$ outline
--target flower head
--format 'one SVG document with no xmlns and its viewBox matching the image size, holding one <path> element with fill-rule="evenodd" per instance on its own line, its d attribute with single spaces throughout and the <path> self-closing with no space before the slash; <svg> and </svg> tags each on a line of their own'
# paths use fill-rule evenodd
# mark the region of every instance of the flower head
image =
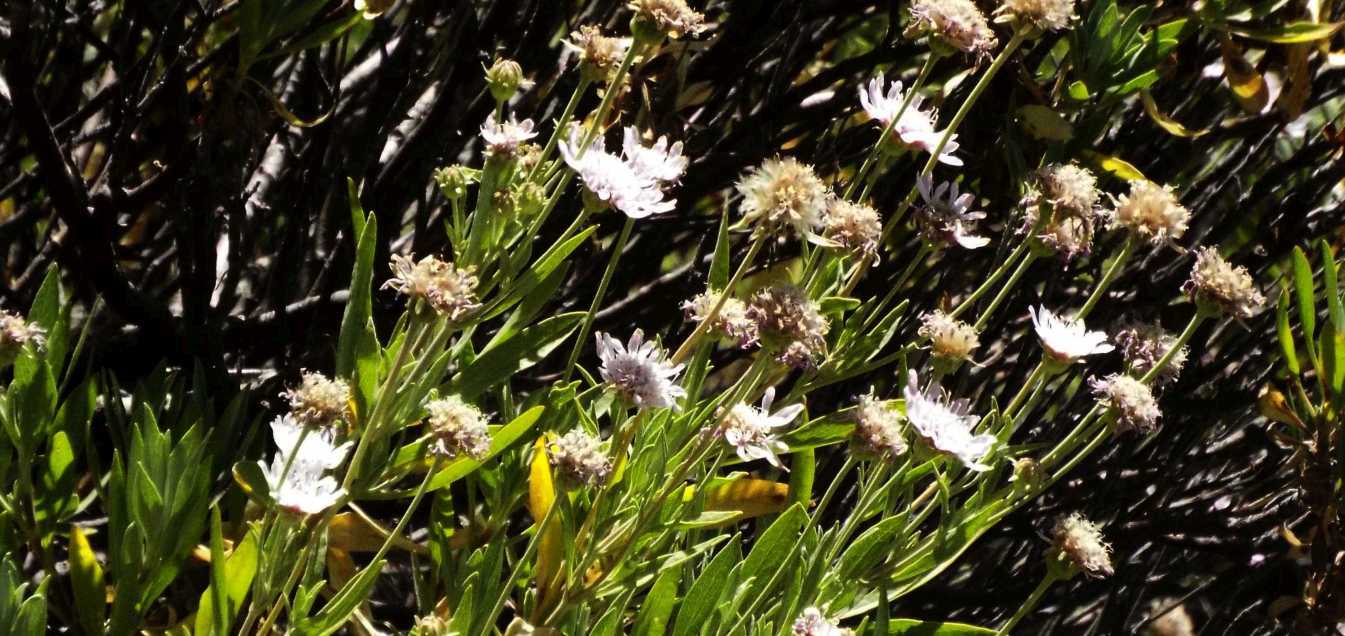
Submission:
<svg viewBox="0 0 1345 636">
<path fill-rule="evenodd" d="M 304 372 L 299 387 L 287 391 L 281 394 L 290 402 L 291 414 L 301 424 L 312 427 L 323 428 L 333 427 L 350 416 L 350 402 L 351 396 L 349 384 L 345 380 L 329 378 L 320 373 Z"/>
<path fill-rule="evenodd" d="M 964 399 L 954 400 L 937 384 L 925 390 L 920 389 L 916 372 L 911 370 L 904 390 L 906 417 L 920 438 L 933 450 L 954 456 L 968 469 L 979 472 L 987 470 L 991 467 L 982 461 L 996 442 L 996 437 L 988 434 L 974 434 L 973 429 L 979 418 L 969 413 L 969 403 Z"/>
<path fill-rule="evenodd" d="M 852 449 L 862 456 L 890 462 L 907 453 L 908 447 L 901 434 L 900 423 L 900 415 L 888 402 L 876 399 L 871 393 L 859 398 L 855 413 L 855 426 Z"/>
<path fill-rule="evenodd" d="M 562 41 L 564 45 L 578 54 L 582 74 L 590 81 L 606 80 L 617 70 L 631 43 L 630 38 L 606 37 L 596 25 L 583 25 L 570 34 L 569 40 Z"/>
<path fill-rule="evenodd" d="M 1147 385 L 1128 375 L 1112 375 L 1105 378 L 1094 378 L 1089 382 L 1093 392 L 1117 413 L 1117 430 L 1121 432 L 1134 430 L 1143 433 L 1150 433 L 1157 430 L 1161 412 L 1152 391 Z"/>
<path fill-rule="evenodd" d="M 965 361 L 970 359 L 972 353 L 979 345 L 978 333 L 974 327 L 967 323 L 959 320 L 942 311 L 938 310 L 921 315 L 922 323 L 917 335 L 929 339 L 932 352 L 936 357 L 952 361 Z"/>
<path fill-rule="evenodd" d="M 519 122 L 511 115 L 509 120 L 498 123 L 493 112 L 488 117 L 481 129 L 481 135 L 486 144 L 486 151 L 491 156 L 505 157 L 512 158 L 517 156 L 520 146 L 537 135 L 533 130 L 533 121 L 529 119 Z"/>
<path fill-rule="evenodd" d="M 792 634 L 796 636 L 852 636 L 854 631 L 840 627 L 835 623 L 828 620 L 817 607 L 810 607 L 805 609 L 792 625 Z"/>
<path fill-rule="evenodd" d="M 758 342 L 758 329 L 756 323 L 748 316 L 746 303 L 736 298 L 730 297 L 725 299 L 723 304 L 708 328 L 714 334 L 735 341 L 740 348 L 748 348 Z M 699 323 L 705 320 L 722 292 L 704 292 L 681 304 L 685 317 L 689 321 Z"/>
<path fill-rule="evenodd" d="M 639 165 L 628 156 L 624 158 L 607 152 L 601 139 L 595 139 L 585 152 L 582 148 L 582 131 L 578 126 L 571 130 L 570 139 L 559 144 L 560 151 L 565 161 L 580 177 L 589 193 L 600 201 L 613 206 L 631 218 L 644 218 L 653 214 L 671 211 L 675 208 L 675 201 L 666 200 L 662 190 L 663 182 L 658 176 L 642 171 L 648 166 L 657 165 L 665 168 L 676 160 L 667 154 L 662 162 L 653 162 L 646 156 Z M 656 149 L 644 149 L 650 152 L 660 152 Z M 680 154 L 680 145 L 674 147 Z"/>
<path fill-rule="evenodd" d="M 755 323 L 763 343 L 772 349 L 787 353 L 783 361 L 796 367 L 811 361 L 826 349 L 825 337 L 829 324 L 817 305 L 799 288 L 793 285 L 777 285 L 760 289 L 752 295 L 748 303 L 747 316 Z"/>
<path fill-rule="evenodd" d="M 983 57 L 996 47 L 997 39 L 985 16 L 972 0 L 914 0 L 910 8 L 912 23 L 907 35 L 928 34 L 935 40 L 960 51 Z"/>
<path fill-rule="evenodd" d="M 486 417 L 475 407 L 465 402 L 456 394 L 449 397 L 432 401 L 426 404 L 428 415 L 428 428 L 433 440 L 431 451 L 449 459 L 465 455 L 478 460 L 489 454 L 491 443 Z"/>
<path fill-rule="evenodd" d="M 534 83 L 525 78 L 520 64 L 513 60 L 505 58 L 497 58 L 486 71 L 487 86 L 495 100 L 500 103 L 508 102 L 519 89 L 529 89 Z"/>
<path fill-rule="evenodd" d="M 1123 327 L 1112 337 L 1121 353 L 1123 359 L 1131 370 L 1141 376 L 1149 373 L 1155 366 L 1177 343 L 1177 337 L 1169 333 L 1156 324 L 1138 323 Z M 1173 381 L 1178 377 L 1188 357 L 1188 349 L 1183 347 L 1175 353 L 1157 376 L 1156 380 L 1160 383 Z"/>
<path fill-rule="evenodd" d="M 684 35 L 696 35 L 706 29 L 704 15 L 691 9 L 684 0 L 632 0 L 627 6 L 636 13 L 634 30 L 639 38 L 641 34 L 660 37 L 664 36 L 676 39 Z"/>
<path fill-rule="evenodd" d="M 1021 232 L 1030 233 L 1045 248 L 1060 254 L 1067 260 L 1089 252 L 1093 240 L 1097 203 L 1101 196 L 1096 185 L 1096 178 L 1089 170 L 1073 164 L 1051 164 L 1035 172 L 1030 179 L 1027 194 L 1022 202 L 1025 212 L 1025 221 Z"/>
<path fill-rule="evenodd" d="M 877 211 L 870 206 L 839 199 L 833 199 L 827 207 L 823 219 L 824 237 L 855 255 L 876 256 L 882 233 L 882 221 Z"/>
<path fill-rule="evenodd" d="M 1251 276 L 1244 267 L 1232 265 L 1220 255 L 1215 248 L 1203 247 L 1197 250 L 1195 264 L 1188 280 L 1183 287 L 1188 296 L 1204 311 L 1211 313 L 1222 312 L 1240 319 L 1250 318 L 1260 311 L 1266 299 L 1257 289 Z"/>
<path fill-rule="evenodd" d="M 598 485 L 605 481 L 612 469 L 611 461 L 602 450 L 598 439 L 577 427 L 555 440 L 548 449 L 549 461 L 561 484 L 571 488 L 589 485 Z"/>
<path fill-rule="evenodd" d="M 916 224 L 924 238 L 934 244 L 958 245 L 966 249 L 976 249 L 989 244 L 990 239 L 972 234 L 974 222 L 984 218 L 986 213 L 971 210 L 976 198 L 972 193 L 960 193 L 957 182 L 945 182 L 935 187 L 932 180 L 927 174 L 917 179 L 917 187 L 924 204 L 916 212 Z"/>
<path fill-rule="evenodd" d="M 1106 333 L 1089 331 L 1082 320 L 1062 318 L 1043 306 L 1029 308 L 1029 313 L 1036 332 L 1046 353 L 1058 363 L 1071 364 L 1086 356 L 1111 352 L 1114 348 L 1107 340 Z"/>
<path fill-rule="evenodd" d="M 763 459 L 777 468 L 785 469 L 777 455 L 788 452 L 788 446 L 777 438 L 777 430 L 789 426 L 804 410 L 804 404 L 795 404 L 783 407 L 771 414 L 770 410 L 776 393 L 772 386 L 766 390 L 759 409 L 746 404 L 739 403 L 721 413 L 718 432 L 743 461 Z"/>
<path fill-rule="evenodd" d="M 885 128 L 891 126 L 894 142 L 901 146 L 932 153 L 945 133 L 935 129 L 936 110 L 925 112 L 920 109 L 924 97 L 919 95 L 912 96 L 904 112 L 901 106 L 906 99 L 903 83 L 898 80 L 885 90 L 885 77 L 880 74 L 858 89 L 861 105 L 868 115 Z M 960 167 L 964 162 L 953 154 L 959 149 L 956 134 L 952 134 L 939 154 L 939 162 Z M 893 122 L 900 111 L 900 118 Z"/>
<path fill-rule="evenodd" d="M 664 184 L 675 184 L 685 172 L 689 160 L 681 154 L 683 146 L 681 140 L 670 145 L 666 136 L 660 136 L 652 146 L 644 147 L 639 131 L 634 127 L 625 127 L 623 137 L 623 156 L 635 172 L 646 176 Z"/>
<path fill-rule="evenodd" d="M 777 158 L 768 159 L 753 169 L 737 183 L 736 188 L 743 198 L 739 207 L 744 222 L 754 226 L 757 233 L 776 236 L 782 240 L 790 235 L 810 238 L 823 223 L 823 216 L 831 197 L 831 191 L 810 166 L 791 157 Z"/>
<path fill-rule="evenodd" d="M 271 424 L 273 440 L 278 450 L 269 465 L 262 467 L 271 495 L 278 505 L 287 510 L 307 514 L 319 514 L 341 499 L 343 492 L 337 480 L 326 473 L 342 464 L 350 447 L 350 442 L 336 444 L 331 430 L 306 426 L 289 414 L 276 418 Z"/>
<path fill-rule="evenodd" d="M 1108 214 L 1112 228 L 1125 228 L 1141 239 L 1156 243 L 1174 240 L 1181 237 L 1187 229 L 1190 213 L 1177 199 L 1171 186 L 1162 186 L 1144 179 L 1130 180 L 1130 192 L 1116 199 L 1115 208 Z"/>
<path fill-rule="evenodd" d="M 1092 577 L 1110 576 L 1113 572 L 1110 556 L 1110 547 L 1104 540 L 1099 526 L 1076 512 L 1058 519 L 1053 529 L 1053 546 L 1055 557 L 1070 567 L 1083 572 Z"/>
<path fill-rule="evenodd" d="M 673 365 L 664 359 L 663 351 L 653 342 L 645 342 L 642 330 L 636 329 L 625 346 L 610 334 L 596 333 L 598 355 L 601 361 L 600 373 L 603 378 L 624 399 L 642 409 L 665 408 L 678 409 L 676 400 L 686 396 L 684 388 L 674 384 L 674 380 L 683 368 L 681 364 Z"/>
<path fill-rule="evenodd" d="M 20 316 L 9 312 L 0 310 L 0 368 L 7 366 L 15 361 L 24 346 L 42 347 L 45 343 L 46 333 L 40 326 L 30 323 Z"/>
<path fill-rule="evenodd" d="M 407 256 L 393 255 L 391 259 L 392 277 L 383 285 L 414 299 L 423 301 L 451 322 L 459 322 L 480 307 L 475 292 L 478 281 L 472 268 L 460 269 L 433 256 L 426 256 L 418 262 Z"/>
<path fill-rule="evenodd" d="M 1011 23 L 1017 28 L 1030 28 L 1033 34 L 1064 29 L 1068 27 L 1077 16 L 1074 13 L 1075 0 L 1004 0 L 996 12 L 996 22 Z"/>
</svg>

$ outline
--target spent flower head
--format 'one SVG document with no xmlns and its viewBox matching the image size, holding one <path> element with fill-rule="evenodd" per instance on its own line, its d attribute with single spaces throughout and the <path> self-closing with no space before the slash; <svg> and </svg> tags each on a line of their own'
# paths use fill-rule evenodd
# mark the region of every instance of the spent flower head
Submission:
<svg viewBox="0 0 1345 636">
<path fill-rule="evenodd" d="M 739 402 L 726 410 L 721 410 L 717 431 L 743 461 L 763 459 L 777 468 L 785 469 L 777 455 L 788 452 L 788 446 L 778 438 L 778 429 L 788 427 L 804 410 L 804 404 L 793 404 L 771 412 L 775 396 L 774 386 L 764 392 L 760 409 Z"/>
<path fill-rule="evenodd" d="M 901 433 L 901 415 L 890 403 L 876 398 L 870 393 L 859 397 L 854 415 L 855 427 L 851 445 L 852 451 L 862 457 L 891 462 L 907 453 L 908 447 Z"/>
<path fill-rule="evenodd" d="M 29 322 L 19 315 L 0 310 L 0 368 L 10 365 L 16 360 L 23 347 L 30 346 L 37 348 L 44 346 L 46 339 L 46 334 L 44 329 L 37 325 Z"/>
<path fill-rule="evenodd" d="M 450 459 L 465 455 L 474 459 L 484 459 L 490 452 L 491 440 L 487 425 L 487 419 L 480 410 L 464 401 L 458 395 L 451 395 L 445 398 L 431 401 L 425 407 L 428 413 L 428 430 L 432 439 L 431 452 Z"/>
<path fill-rule="evenodd" d="M 978 472 L 987 470 L 991 467 L 983 461 L 995 443 L 997 438 L 988 434 L 977 434 L 972 431 L 980 418 L 970 413 L 970 403 L 964 399 L 953 400 L 938 384 L 921 390 L 916 372 L 911 369 L 904 392 L 906 416 L 917 435 L 934 451 L 955 457 L 970 470 Z"/>
<path fill-rule="evenodd" d="M 708 327 L 711 333 L 734 341 L 739 348 L 747 348 L 757 343 L 759 338 L 757 325 L 748 315 L 748 305 L 737 298 L 729 297 L 724 302 Z M 704 292 L 681 304 L 685 319 L 689 321 L 699 323 L 705 321 L 718 298 L 724 292 Z"/>
<path fill-rule="evenodd" d="M 902 81 L 895 81 L 888 89 L 883 75 L 879 74 L 858 89 L 859 100 L 866 113 L 882 126 L 891 128 L 893 142 L 902 147 L 932 153 L 943 136 L 945 131 L 936 130 L 937 111 L 933 109 L 927 112 L 922 110 L 923 96 L 914 94 L 903 111 L 901 106 L 907 99 Z M 953 154 L 959 149 L 956 134 L 952 134 L 939 154 L 939 162 L 954 166 L 962 166 L 964 162 Z"/>
<path fill-rule="evenodd" d="M 331 429 L 306 426 L 288 413 L 273 420 L 271 424 L 273 440 L 278 449 L 270 464 L 262 467 L 272 499 L 283 509 L 302 514 L 319 514 L 339 501 L 344 492 L 335 478 L 326 473 L 342 464 L 351 446 L 349 442 L 338 444 Z"/>
<path fill-rule="evenodd" d="M 1143 433 L 1150 433 L 1156 431 L 1161 413 L 1156 400 L 1149 386 L 1130 376 L 1118 374 L 1100 378 L 1093 378 L 1090 382 L 1091 389 L 1103 402 L 1117 413 L 1117 432 L 1136 431 Z"/>
<path fill-rule="evenodd" d="M 1067 576 L 1080 571 L 1091 577 L 1098 578 L 1114 574 L 1110 556 L 1111 548 L 1104 540 L 1099 526 L 1076 512 L 1069 515 L 1060 517 L 1057 521 L 1052 532 L 1054 560 L 1067 568 Z"/>
<path fill-rule="evenodd" d="M 480 307 L 475 291 L 478 281 L 472 268 L 460 269 L 433 256 L 427 256 L 418 261 L 408 256 L 392 255 L 390 267 L 394 275 L 383 285 L 416 300 L 423 301 L 451 322 L 460 322 Z"/>
<path fill-rule="evenodd" d="M 599 485 L 605 481 L 612 469 L 611 461 L 601 448 L 600 441 L 595 437 L 580 429 L 576 428 L 559 437 L 549 446 L 548 455 L 550 464 L 556 474 L 558 482 L 568 488 Z"/>
<path fill-rule="evenodd" d="M 1086 356 L 1111 352 L 1114 348 L 1108 341 L 1104 332 L 1089 331 L 1082 320 L 1064 318 L 1041 306 L 1029 307 L 1029 313 L 1036 332 L 1047 355 L 1056 362 L 1067 365 L 1075 362 Z"/>
<path fill-rule="evenodd" d="M 1107 215 L 1111 228 L 1123 228 L 1134 234 L 1137 238 L 1153 243 L 1171 242 L 1181 237 L 1187 229 L 1190 213 L 1178 200 L 1171 186 L 1162 185 L 1143 179 L 1129 181 L 1130 192 L 1115 199 L 1115 208 Z"/>
<path fill-rule="evenodd" d="M 817 607 L 807 607 L 800 615 L 792 625 L 792 636 L 853 636 L 853 630 L 842 628 L 837 624 L 827 619 Z"/>
<path fill-rule="evenodd" d="M 774 236 L 782 240 L 792 235 L 807 238 L 816 236 L 815 231 L 823 225 L 823 217 L 832 195 L 830 189 L 815 173 L 812 167 L 792 157 L 766 159 L 736 184 L 736 189 L 743 197 L 739 207 L 744 223 L 753 226 L 757 235 Z"/>
<path fill-rule="evenodd" d="M 972 325 L 957 319 L 939 309 L 922 315 L 918 335 L 929 339 L 931 350 L 934 356 L 951 361 L 969 361 L 972 353 L 980 345 L 977 331 Z"/>
<path fill-rule="evenodd" d="M 1158 324 L 1144 323 L 1134 323 L 1123 327 L 1116 332 L 1112 339 L 1117 346 L 1128 368 L 1140 376 L 1148 374 L 1156 365 L 1177 343 L 1177 337 L 1163 329 Z M 1159 384 L 1173 381 L 1178 377 L 1188 357 L 1188 349 L 1183 345 L 1169 360 L 1155 378 Z"/>
<path fill-rule="evenodd" d="M 1096 177 L 1088 170 L 1074 164 L 1052 164 L 1034 172 L 1029 179 L 1027 193 L 1022 202 L 1025 212 L 1024 224 L 1021 230 L 1048 250 L 1059 254 L 1067 260 L 1090 251 L 1094 236 L 1098 202 L 1101 196 L 1096 183 Z"/>
<path fill-rule="evenodd" d="M 957 182 L 945 182 L 935 187 L 929 174 L 917 178 L 917 189 L 925 204 L 916 209 L 915 222 L 922 236 L 931 243 L 937 245 L 957 245 L 967 249 L 976 249 L 989 244 L 990 239 L 973 234 L 975 222 L 986 217 L 985 213 L 971 209 L 975 202 L 975 195 L 969 192 L 960 194 Z"/>
<path fill-rule="evenodd" d="M 624 399 L 642 409 L 667 408 L 679 409 L 677 400 L 686 396 L 685 390 L 674 382 L 684 365 L 673 365 L 666 360 L 663 350 L 652 341 L 646 342 L 642 330 L 636 329 L 625 346 L 610 334 L 596 333 L 597 351 L 601 362 L 600 371 L 602 378 Z"/>
<path fill-rule="evenodd" d="M 601 29 L 597 25 L 586 24 L 571 33 L 569 39 L 562 41 L 564 45 L 577 53 L 580 64 L 581 74 L 589 81 L 604 81 L 610 78 L 619 67 L 631 44 L 631 39 L 603 35 Z"/>
<path fill-rule="evenodd" d="M 767 347 L 787 354 L 784 361 L 792 366 L 798 367 L 811 361 L 824 352 L 826 345 L 825 338 L 829 325 L 827 319 L 821 314 L 820 307 L 799 287 L 787 284 L 764 287 L 753 294 L 748 303 L 747 316 L 756 324 L 760 338 Z M 807 354 L 804 359 L 800 359 L 801 354 Z"/>
<path fill-rule="evenodd" d="M 656 41 L 664 37 L 676 39 L 684 35 L 697 35 L 707 28 L 704 15 L 690 8 L 684 0 L 633 0 L 627 5 L 635 13 L 632 29 L 638 39 L 645 41 Z"/>
<path fill-rule="evenodd" d="M 670 166 L 685 166 L 685 160 L 680 157 L 681 145 L 675 144 L 666 154 L 659 148 L 641 148 L 638 161 L 628 154 L 624 157 L 608 153 L 601 138 L 596 138 L 586 151 L 582 147 L 582 129 L 576 126 L 571 129 L 570 138 L 558 145 L 566 164 L 579 175 L 588 193 L 602 203 L 613 206 L 630 218 L 638 219 L 673 210 L 676 204 L 674 200 L 667 200 L 662 189 Z M 626 134 L 628 138 L 634 133 L 628 128 Z"/>
<path fill-rule="evenodd" d="M 877 255 L 879 241 L 882 234 L 882 221 L 877 211 L 870 206 L 835 198 L 827 207 L 823 217 L 824 237 L 854 255 L 872 257 Z"/>
<path fill-rule="evenodd" d="M 1195 263 L 1189 278 L 1183 286 L 1183 290 L 1205 314 L 1224 313 L 1239 319 L 1247 319 L 1259 312 L 1265 303 L 1265 298 L 1257 288 L 1253 279 L 1245 267 L 1231 265 L 1213 247 L 1202 247 L 1197 250 Z"/>
<path fill-rule="evenodd" d="M 290 402 L 290 414 L 302 425 L 320 428 L 333 428 L 344 420 L 351 419 L 351 393 L 349 383 L 339 378 L 329 378 L 321 373 L 311 372 L 304 372 L 299 386 L 281 393 Z"/>
<path fill-rule="evenodd" d="M 907 37 L 916 37 L 927 33 L 933 42 L 982 58 L 997 46 L 997 39 L 985 16 L 972 0 L 914 0 L 910 6 L 911 24 L 907 31 Z"/>
<path fill-rule="evenodd" d="M 1011 24 L 1015 29 L 1027 29 L 1029 36 L 1036 37 L 1044 32 L 1061 30 L 1068 28 L 1076 17 L 1074 10 L 1075 0 L 1004 0 L 995 12 L 995 22 Z"/>
</svg>

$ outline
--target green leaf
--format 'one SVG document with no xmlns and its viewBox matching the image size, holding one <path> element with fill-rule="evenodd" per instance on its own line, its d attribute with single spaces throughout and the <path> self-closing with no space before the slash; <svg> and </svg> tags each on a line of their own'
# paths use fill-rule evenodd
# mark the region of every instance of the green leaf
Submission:
<svg viewBox="0 0 1345 636">
<path fill-rule="evenodd" d="M 683 567 L 671 567 L 662 571 L 645 597 L 636 621 L 633 636 L 663 636 L 666 632 L 668 624 L 677 601 L 677 592 L 681 577 Z"/>
<path fill-rule="evenodd" d="M 1337 332 L 1345 332 L 1345 310 L 1342 306 L 1342 299 L 1338 284 L 1338 272 L 1330 245 L 1323 239 L 1318 242 L 1320 256 L 1322 263 L 1325 292 L 1327 298 L 1329 316 Z"/>
<path fill-rule="evenodd" d="M 1345 332 L 1337 331 L 1334 324 L 1328 321 L 1322 330 L 1320 338 L 1321 361 L 1323 378 L 1327 388 L 1333 396 L 1342 396 L 1342 390 L 1345 386 Z"/>
<path fill-rule="evenodd" d="M 1306 255 L 1301 248 L 1295 247 L 1293 251 L 1292 260 L 1296 298 L 1298 306 L 1301 331 L 1305 340 L 1310 346 L 1315 340 L 1316 322 L 1315 294 L 1312 269 Z"/>
<path fill-rule="evenodd" d="M 453 378 L 450 392 L 458 393 L 464 400 L 469 400 L 505 381 L 515 374 L 537 364 L 567 339 L 578 326 L 585 312 L 571 312 L 554 316 L 544 320 L 482 354 Z"/>
<path fill-rule="evenodd" d="M 563 263 L 573 251 L 596 231 L 597 225 L 589 227 L 547 251 L 533 266 L 514 282 L 507 292 L 503 292 L 481 315 L 480 320 L 485 321 L 498 315 L 525 297 Z"/>
<path fill-rule="evenodd" d="M 1080 101 L 1085 101 L 1091 98 L 1091 93 L 1087 85 L 1081 80 L 1077 80 L 1070 83 L 1068 87 L 1068 93 L 1071 98 Z"/>
<path fill-rule="evenodd" d="M 678 610 L 672 636 L 693 636 L 699 633 L 703 625 L 710 619 L 726 590 L 731 589 L 735 578 L 731 575 L 735 566 L 741 559 L 741 548 L 736 534 L 731 542 L 720 550 L 696 579 L 688 590 Z"/>
<path fill-rule="evenodd" d="M 992 629 L 960 623 L 946 622 L 923 621 L 912 619 L 898 619 L 891 621 L 888 633 L 897 636 L 994 636 L 998 632 Z"/>
<path fill-rule="evenodd" d="M 812 449 L 802 449 L 795 452 L 791 460 L 790 469 L 789 494 L 791 502 L 798 502 L 806 507 L 811 500 L 816 468 L 815 454 Z"/>
<path fill-rule="evenodd" d="M 883 557 L 893 546 L 893 540 L 904 527 L 908 521 L 905 516 L 891 516 L 872 526 L 853 540 L 841 555 L 838 565 L 835 570 L 835 575 L 843 584 L 861 575 L 864 571 L 880 562 Z M 855 511 L 851 514 L 860 514 L 862 511 Z"/>
<path fill-rule="evenodd" d="M 755 579 L 755 593 L 759 595 L 769 594 L 768 583 L 777 568 L 786 567 L 788 562 L 794 555 L 794 547 L 799 538 L 799 533 L 809 518 L 802 504 L 796 503 L 779 516 L 760 536 L 756 541 L 745 560 L 739 575 L 741 580 Z"/>
<path fill-rule="evenodd" d="M 99 634 L 103 633 L 107 607 L 103 571 L 82 529 L 77 526 L 71 526 L 69 552 L 70 576 L 74 593 L 78 619 L 85 632 L 89 634 Z"/>
<path fill-rule="evenodd" d="M 1256 40 L 1281 44 L 1307 43 L 1329 38 L 1345 26 L 1345 22 L 1321 23 L 1306 21 L 1300 21 L 1291 23 L 1259 27 L 1252 27 L 1229 23 L 1223 26 L 1231 33 Z"/>
<path fill-rule="evenodd" d="M 1296 349 L 1292 332 L 1289 322 L 1289 302 L 1287 292 L 1282 292 L 1279 297 L 1277 312 L 1277 335 L 1288 370 L 1296 376 L 1302 372 L 1296 353 Z M 1310 338 L 1308 342 L 1310 351 L 1313 345 Z"/>
<path fill-rule="evenodd" d="M 256 529 L 250 529 L 229 555 L 225 558 L 216 559 L 214 546 L 212 544 L 212 584 L 201 596 L 195 622 L 195 636 L 205 636 L 209 634 L 226 635 L 230 633 L 229 629 L 250 589 L 251 584 L 257 570 L 259 558 L 258 537 Z M 224 608 L 223 612 L 216 612 L 215 608 L 222 602 Z"/>
<path fill-rule="evenodd" d="M 66 516 L 73 513 L 78 503 L 78 497 L 76 493 L 76 480 L 78 475 L 74 465 L 75 454 L 68 435 L 63 431 L 57 431 L 50 439 L 45 468 L 41 477 L 41 491 L 38 500 L 34 502 L 36 520 L 44 529 L 62 521 Z"/>
<path fill-rule="evenodd" d="M 1037 104 L 1028 104 L 1019 108 L 1017 112 L 1019 122 L 1028 134 L 1037 139 L 1052 141 L 1068 141 L 1073 138 L 1073 127 L 1071 123 L 1051 108 Z"/>
<path fill-rule="evenodd" d="M 378 379 L 379 359 L 379 347 L 372 320 L 372 286 L 373 263 L 377 240 L 377 224 L 375 215 L 371 213 L 359 233 L 356 251 L 356 260 L 351 281 L 348 300 L 343 315 L 337 345 L 336 372 L 339 377 L 354 379 L 363 405 L 372 401 Z"/>
</svg>

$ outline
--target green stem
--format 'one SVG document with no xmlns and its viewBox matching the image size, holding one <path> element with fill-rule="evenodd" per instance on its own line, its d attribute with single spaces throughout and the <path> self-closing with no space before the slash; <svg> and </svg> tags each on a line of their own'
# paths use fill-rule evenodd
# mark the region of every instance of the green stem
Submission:
<svg viewBox="0 0 1345 636">
<path fill-rule="evenodd" d="M 974 326 L 978 332 L 983 329 L 990 318 L 1015 287 L 1017 283 L 1035 259 L 1035 255 L 1029 253 L 1021 261 L 990 303 L 981 313 Z"/>
<path fill-rule="evenodd" d="M 1048 573 L 1039 583 L 1028 598 L 1018 609 L 1012 617 L 999 629 L 998 634 L 1001 636 L 1007 636 L 1018 623 L 1023 618 L 1036 606 L 1047 591 L 1055 581 L 1056 577 Z"/>
<path fill-rule="evenodd" d="M 724 289 L 718 291 L 718 296 L 714 305 L 693 331 L 674 353 L 670 359 L 672 364 L 683 362 L 687 356 L 691 354 L 694 346 L 707 330 L 719 313 L 737 284 L 751 265 L 758 253 L 765 239 L 764 234 L 753 239 L 746 254 Z"/>
<path fill-rule="evenodd" d="M 1025 238 L 1005 259 L 978 288 L 951 312 L 950 316 L 955 318 L 969 309 L 1003 277 L 1029 249 L 1029 240 Z"/>
<path fill-rule="evenodd" d="M 1120 251 L 1110 264 L 1082 308 L 1076 314 L 1076 319 L 1083 320 L 1095 307 L 1134 251 L 1134 242 L 1133 237 L 1127 237 Z"/>
<path fill-rule="evenodd" d="M 597 290 L 582 323 L 563 376 L 562 384 L 568 383 L 579 356 L 587 344 L 587 338 L 598 310 L 602 302 L 633 228 L 635 221 L 634 217 L 627 217 L 622 229 L 614 243 L 608 264 L 604 271 Z"/>
<path fill-rule="evenodd" d="M 553 131 L 539 158 L 527 175 L 525 181 L 531 181 L 546 164 L 551 155 L 555 150 L 561 137 L 565 133 L 565 129 L 572 118 L 577 106 L 590 83 L 587 79 L 581 78 L 556 123 Z"/>
<path fill-rule="evenodd" d="M 524 565 L 531 561 L 537 550 L 541 538 L 545 531 L 546 527 L 560 506 L 560 501 L 558 497 L 548 509 L 526 546 L 524 555 L 512 566 L 509 576 L 501 587 L 500 593 L 496 598 L 490 612 L 481 624 L 485 626 L 494 625 L 508 598 L 514 583 L 520 574 Z"/>
</svg>

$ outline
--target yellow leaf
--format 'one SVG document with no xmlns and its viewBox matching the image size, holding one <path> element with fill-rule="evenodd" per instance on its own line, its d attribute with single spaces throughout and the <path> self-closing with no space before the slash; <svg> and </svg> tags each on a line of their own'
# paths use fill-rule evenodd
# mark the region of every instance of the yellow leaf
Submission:
<svg viewBox="0 0 1345 636">
<path fill-rule="evenodd" d="M 541 533 L 537 550 L 536 581 L 539 597 L 539 610 L 549 606 L 553 599 L 554 587 L 557 583 L 564 552 L 562 528 L 554 519 L 543 528 L 539 529 Z M 556 491 L 547 453 L 547 445 L 552 435 L 546 434 L 536 440 L 530 466 L 528 502 L 529 513 L 539 525 L 547 516 L 556 499 Z"/>
<path fill-rule="evenodd" d="M 386 530 L 375 527 L 358 515 L 349 512 L 333 515 L 328 530 L 328 540 L 331 547 L 352 553 L 357 552 L 375 552 L 380 549 L 386 537 Z M 419 552 L 424 549 L 419 545 L 400 536 L 392 542 L 394 546 L 408 551 Z"/>
<path fill-rule="evenodd" d="M 1299 430 L 1306 430 L 1305 425 L 1297 415 L 1289 408 L 1287 399 L 1283 393 L 1269 385 L 1265 385 L 1262 389 L 1258 398 L 1258 409 L 1261 414 L 1268 419 L 1295 427 Z"/>
<path fill-rule="evenodd" d="M 106 613 L 107 593 L 104 583 L 104 573 L 82 529 L 78 526 L 71 526 L 69 554 L 70 576 L 73 585 L 77 612 L 80 622 L 88 633 L 100 633 Z"/>
<path fill-rule="evenodd" d="M 1210 129 L 1191 130 L 1164 114 L 1158 107 L 1151 94 L 1148 90 L 1141 90 L 1141 99 L 1147 114 L 1161 127 L 1172 135 L 1187 138 L 1194 138 L 1202 136 L 1208 133 Z"/>
<path fill-rule="evenodd" d="M 745 519 L 776 513 L 784 509 L 789 499 L 789 487 L 787 483 L 744 477 L 710 484 L 706 493 L 705 511 L 729 511 L 742 513 L 737 516 L 726 520 L 721 525 L 736 523 Z M 696 495 L 695 486 L 684 489 L 684 500 L 691 501 Z"/>
<path fill-rule="evenodd" d="M 1223 58 L 1225 75 L 1235 97 L 1244 110 L 1249 113 L 1264 113 L 1273 103 L 1270 87 L 1264 78 L 1243 56 L 1240 47 L 1225 35 L 1221 44 L 1221 54 Z"/>
<path fill-rule="evenodd" d="M 1020 124 L 1028 134 L 1037 139 L 1056 141 L 1067 141 L 1073 137 L 1073 131 L 1072 124 L 1059 114 L 1048 107 L 1036 104 L 1029 104 L 1019 108 L 1017 112 Z"/>
<path fill-rule="evenodd" d="M 1107 155 L 1094 151 L 1084 150 L 1083 155 L 1091 161 L 1100 169 L 1126 181 L 1145 179 L 1143 174 L 1131 164 L 1115 156 Z"/>
<path fill-rule="evenodd" d="M 357 572 L 357 568 L 350 554 L 343 550 L 329 546 L 326 559 L 328 584 L 332 590 L 341 590 Z"/>
</svg>

